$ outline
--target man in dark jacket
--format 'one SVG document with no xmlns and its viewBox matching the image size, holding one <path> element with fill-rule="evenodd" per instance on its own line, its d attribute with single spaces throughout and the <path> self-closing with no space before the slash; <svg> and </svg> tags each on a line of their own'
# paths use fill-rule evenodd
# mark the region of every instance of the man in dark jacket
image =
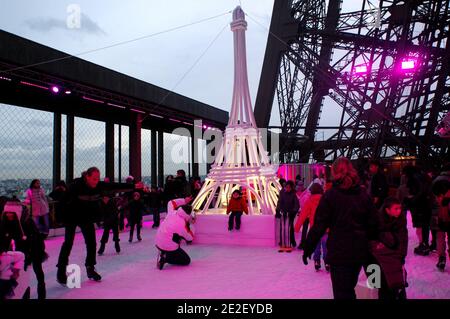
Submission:
<svg viewBox="0 0 450 319">
<path fill-rule="evenodd" d="M 370 188 L 370 194 L 377 209 L 381 207 L 383 203 L 385 198 L 388 196 L 389 188 L 386 178 L 381 169 L 378 161 L 372 161 L 369 166 L 369 173 L 371 177 L 369 186 Z"/>
<path fill-rule="evenodd" d="M 84 173 L 82 178 L 76 179 L 73 184 L 69 187 L 69 194 L 67 206 L 68 209 L 65 218 L 65 238 L 59 254 L 58 262 L 57 281 L 64 285 L 67 283 L 67 276 L 66 271 L 75 236 L 76 226 L 80 227 L 83 236 L 86 244 L 87 254 L 85 264 L 88 278 L 97 281 L 101 281 L 101 276 L 95 271 L 96 259 L 96 240 L 94 223 L 99 222 L 101 218 L 100 204 L 103 193 L 108 191 L 112 192 L 131 191 L 135 186 L 131 184 L 115 183 L 108 183 L 100 182 L 100 173 L 99 169 L 95 167 L 91 167 Z"/>
<path fill-rule="evenodd" d="M 332 188 L 323 195 L 317 208 L 314 220 L 314 224 L 308 234 L 304 248 L 303 261 L 305 265 L 328 228 L 327 255 L 325 262 L 330 265 L 330 269 L 334 299 L 356 299 L 355 290 L 361 268 L 369 262 L 369 239 L 375 237 L 377 229 L 377 213 L 370 197 L 359 185 L 359 179 L 356 171 L 349 160 L 343 157 L 338 159 L 333 163 L 332 170 L 334 183 Z"/>
</svg>

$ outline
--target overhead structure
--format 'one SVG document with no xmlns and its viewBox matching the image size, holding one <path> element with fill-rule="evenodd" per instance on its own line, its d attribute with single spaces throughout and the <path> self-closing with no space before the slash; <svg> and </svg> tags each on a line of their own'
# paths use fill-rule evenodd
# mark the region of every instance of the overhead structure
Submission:
<svg viewBox="0 0 450 319">
<path fill-rule="evenodd" d="M 233 191 L 241 188 L 247 199 L 250 214 L 274 214 L 280 186 L 276 177 L 276 168 L 271 164 L 267 153 L 263 145 L 261 132 L 256 125 L 248 86 L 245 35 L 247 24 L 243 10 L 238 6 L 233 12 L 233 21 L 230 28 L 234 34 L 234 84 L 232 104 L 229 121 L 224 133 L 223 142 L 202 188 L 193 203 L 193 208 L 201 213 L 214 212 L 224 212 Z"/>
<path fill-rule="evenodd" d="M 392 156 L 412 156 L 424 160 L 431 158 L 448 160 L 449 140 L 441 138 L 436 132 L 436 128 L 450 108 L 450 38 L 450 0 L 376 1 L 372 0 L 352 1 L 345 2 L 345 9 L 341 0 L 318 1 L 300 0 L 275 0 L 263 68 L 255 108 L 257 127 L 268 127 L 275 96 L 279 109 L 281 122 L 281 148 L 280 161 L 285 162 L 303 162 L 331 160 L 339 156 L 346 156 L 350 158 L 380 158 Z M 304 137 L 300 144 L 282 142 L 292 135 L 300 135 Z"/>
</svg>

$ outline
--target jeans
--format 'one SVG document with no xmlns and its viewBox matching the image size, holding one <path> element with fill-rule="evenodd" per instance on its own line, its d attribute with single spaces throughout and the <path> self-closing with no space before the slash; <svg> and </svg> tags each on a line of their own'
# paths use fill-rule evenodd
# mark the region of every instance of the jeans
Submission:
<svg viewBox="0 0 450 319">
<path fill-rule="evenodd" d="M 153 216 L 153 226 L 155 227 L 159 227 L 160 223 L 160 212 L 158 208 L 154 207 L 150 207 L 150 212 Z"/>
<path fill-rule="evenodd" d="M 107 225 L 109 224 L 105 225 L 104 224 L 104 229 L 102 237 L 100 242 L 103 244 L 105 244 L 108 242 L 109 238 L 109 234 L 112 229 L 113 232 L 113 240 L 114 242 L 118 242 L 120 241 L 119 236 L 119 226 L 120 225 L 116 224 Z"/>
<path fill-rule="evenodd" d="M 314 252 L 313 259 L 315 261 L 320 261 L 321 255 L 321 253 L 324 261 L 326 258 L 327 253 L 327 249 L 326 245 L 327 245 L 328 234 L 325 234 L 321 239 L 319 243 L 318 243 Z"/>
<path fill-rule="evenodd" d="M 362 265 L 357 264 L 353 265 L 330 265 L 330 271 L 333 291 L 334 299 L 348 299 L 352 300 L 356 298 L 355 288 L 357 284 L 359 275 Z"/>
<path fill-rule="evenodd" d="M 446 232 L 442 231 L 438 230 L 440 231 L 437 231 L 437 250 L 439 257 L 446 257 L 446 247 L 448 250 L 450 256 L 450 232 Z M 446 246 L 446 235 L 447 237 L 447 242 L 448 244 Z"/>
<path fill-rule="evenodd" d="M 87 254 L 85 262 L 85 266 L 87 267 L 96 265 L 96 237 L 95 228 L 93 223 L 79 225 L 86 245 Z M 59 255 L 57 267 L 65 267 L 68 265 L 69 259 L 75 236 L 75 233 L 77 225 L 72 224 L 65 227 L 65 238 Z"/>
<path fill-rule="evenodd" d="M 141 232 L 142 218 L 141 220 L 135 221 L 133 220 L 129 222 L 130 228 L 130 235 L 129 239 L 132 240 L 135 227 L 136 227 L 137 231 L 137 238 L 139 239 L 141 236 Z"/>
<path fill-rule="evenodd" d="M 234 225 L 234 220 L 236 224 L 236 226 L 235 228 L 238 230 L 240 229 L 242 212 L 236 211 L 232 211 L 230 214 L 228 224 L 228 229 L 231 230 L 233 229 Z"/>
<path fill-rule="evenodd" d="M 165 251 L 161 250 L 162 253 L 165 257 L 165 262 L 175 265 L 180 265 L 185 266 L 190 264 L 190 257 L 183 249 L 179 248 L 177 250 L 173 251 Z"/>
<path fill-rule="evenodd" d="M 48 235 L 49 231 L 49 214 L 45 214 L 47 215 L 33 217 L 33 220 L 36 225 L 37 226 L 40 233 Z"/>
</svg>

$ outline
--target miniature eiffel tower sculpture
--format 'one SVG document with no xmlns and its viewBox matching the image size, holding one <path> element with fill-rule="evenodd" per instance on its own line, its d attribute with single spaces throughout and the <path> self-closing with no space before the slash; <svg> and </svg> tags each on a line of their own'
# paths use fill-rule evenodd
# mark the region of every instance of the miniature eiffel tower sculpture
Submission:
<svg viewBox="0 0 450 319">
<path fill-rule="evenodd" d="M 247 24 L 243 10 L 238 6 L 233 12 L 233 20 L 231 24 L 231 29 L 234 34 L 234 84 L 232 104 L 229 121 L 224 134 L 223 142 L 202 188 L 193 202 L 193 209 L 199 213 L 216 212 L 223 212 L 227 205 L 233 191 L 240 188 L 247 200 L 250 214 L 274 214 L 279 192 L 281 187 L 276 177 L 276 169 L 270 162 L 268 155 L 263 146 L 261 132 L 256 126 L 249 92 L 247 72 L 245 34 Z"/>
</svg>

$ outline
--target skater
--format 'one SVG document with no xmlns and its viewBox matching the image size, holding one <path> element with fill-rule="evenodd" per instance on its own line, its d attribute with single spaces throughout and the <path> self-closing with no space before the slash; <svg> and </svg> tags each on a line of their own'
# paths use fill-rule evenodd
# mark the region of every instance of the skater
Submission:
<svg viewBox="0 0 450 319">
<path fill-rule="evenodd" d="M 305 241 L 309 226 L 309 219 L 306 219 L 302 225 L 301 224 L 302 229 L 300 241 L 300 242 L 297 249 L 302 250 Z M 297 191 L 297 196 L 299 200 L 300 209 L 305 206 L 306 202 L 307 202 L 311 195 L 310 189 L 306 189 L 301 193 L 300 197 Z"/>
<path fill-rule="evenodd" d="M 132 200 L 128 203 L 129 209 L 129 219 L 130 231 L 129 242 L 131 243 L 133 239 L 133 236 L 135 227 L 136 227 L 137 233 L 137 237 L 138 241 L 142 241 L 141 235 L 142 221 L 144 206 L 141 200 L 141 196 L 139 192 L 135 192 L 134 191 Z"/>
<path fill-rule="evenodd" d="M 404 200 L 405 206 L 410 210 L 413 224 L 413 227 L 416 228 L 416 233 L 419 240 L 419 245 L 413 249 L 416 255 L 425 256 L 429 255 L 430 251 L 429 240 L 431 216 L 432 205 L 431 190 L 430 182 L 423 172 L 415 167 L 405 167 L 404 170 L 407 180 L 408 195 Z"/>
<path fill-rule="evenodd" d="M 323 189 L 321 185 L 317 183 L 313 183 L 310 188 L 311 195 L 308 200 L 301 209 L 299 218 L 297 220 L 294 228 L 295 232 L 299 232 L 301 227 L 303 226 L 303 231 L 301 232 L 306 232 L 304 225 L 306 220 L 308 220 L 311 227 L 313 226 L 314 222 L 314 217 L 321 198 L 323 194 Z M 323 250 L 323 259 L 325 262 L 326 256 L 326 248 L 327 234 L 325 234 L 320 241 L 317 246 L 314 252 L 314 261 L 315 269 L 318 270 L 321 268 L 320 258 Z M 329 265 L 325 263 L 326 270 L 329 271 Z M 305 234 L 304 234 L 306 239 L 306 233 Z"/>
<path fill-rule="evenodd" d="M 372 160 L 369 165 L 369 173 L 370 177 L 369 188 L 369 192 L 372 197 L 374 205 L 378 210 L 382 206 L 384 199 L 388 196 L 389 188 L 386 178 L 382 171 L 380 166 L 381 166 L 379 162 L 375 160 Z"/>
<path fill-rule="evenodd" d="M 153 215 L 153 223 L 152 228 L 158 228 L 160 224 L 160 211 L 162 203 L 162 197 L 160 193 L 155 185 L 152 185 L 147 197 L 149 209 L 151 214 Z"/>
<path fill-rule="evenodd" d="M 393 300 L 406 299 L 406 272 L 404 268 L 408 245 L 408 233 L 407 228 L 406 215 L 402 210 L 401 202 L 397 198 L 391 197 L 386 198 L 378 215 L 378 228 L 377 235 L 375 240 L 370 241 L 370 249 L 373 256 L 381 268 L 381 286 L 378 292 L 379 299 L 388 299 Z"/>
<path fill-rule="evenodd" d="M 25 256 L 25 260 L 24 271 L 31 265 L 35 274 L 37 281 L 37 287 L 38 299 L 46 299 L 46 291 L 45 276 L 43 270 L 42 265 L 48 258 L 45 248 L 44 235 L 39 231 L 32 218 L 25 207 L 20 202 L 12 201 L 8 201 L 5 205 L 0 220 L 0 245 L 4 247 L 9 250 L 21 251 Z M 15 246 L 13 250 L 7 248 Z"/>
<path fill-rule="evenodd" d="M 49 206 L 47 198 L 44 189 L 41 188 L 40 180 L 34 179 L 31 183 L 29 188 L 26 193 L 26 198 L 24 202 L 25 204 L 30 206 L 31 210 L 32 217 L 35 223 L 39 230 L 44 236 L 46 238 L 49 233 Z"/>
<path fill-rule="evenodd" d="M 448 253 L 450 257 L 450 180 L 442 179 L 438 179 L 433 185 L 433 193 L 435 197 L 434 201 L 433 214 L 433 218 L 435 221 L 435 226 L 437 230 L 437 240 L 438 262 L 436 266 L 440 271 L 444 271 L 446 264 L 446 249 L 448 249 Z M 446 236 L 448 244 L 446 248 Z"/>
<path fill-rule="evenodd" d="M 176 265 L 181 265 L 185 266 L 190 264 L 190 256 L 180 247 L 182 239 L 189 243 L 193 238 L 186 228 L 186 224 L 190 221 L 191 217 L 192 207 L 189 205 L 183 205 L 178 208 L 175 213 L 168 215 L 161 224 L 157 231 L 155 242 L 156 246 L 159 250 L 159 254 L 157 262 L 157 266 L 161 271 L 163 268 L 165 263 Z"/>
<path fill-rule="evenodd" d="M 332 168 L 333 187 L 323 195 L 318 205 L 314 219 L 314 224 L 308 234 L 305 244 L 303 258 L 305 266 L 324 234 L 329 228 L 329 234 L 327 245 L 326 263 L 330 265 L 330 270 L 334 299 L 356 299 L 355 289 L 361 268 L 368 263 L 369 255 L 369 238 L 375 238 L 377 226 L 377 212 L 369 195 L 360 187 L 358 174 L 348 159 L 344 157 L 340 157 L 333 163 Z"/>
<path fill-rule="evenodd" d="M 115 244 L 115 249 L 118 254 L 121 250 L 119 242 L 120 242 L 119 233 L 119 211 L 115 199 L 110 198 L 108 194 L 104 193 L 100 206 L 101 214 L 103 217 L 103 225 L 104 231 L 101 240 L 101 244 L 97 254 L 102 255 L 104 254 L 106 244 L 109 239 L 109 234 L 111 230 L 113 233 L 113 240 Z"/>
<path fill-rule="evenodd" d="M 241 221 L 241 217 L 243 213 L 248 214 L 248 209 L 246 201 L 243 198 L 240 191 L 236 189 L 232 193 L 232 195 L 227 206 L 227 215 L 229 214 L 228 226 L 228 230 L 232 232 L 235 223 L 235 229 L 240 231 Z"/>
<path fill-rule="evenodd" d="M 85 264 L 88 278 L 97 281 L 101 281 L 101 276 L 97 273 L 95 268 L 96 262 L 96 236 L 94 223 L 100 221 L 100 211 L 99 207 L 102 199 L 102 194 L 107 191 L 113 193 L 131 191 L 136 187 L 132 184 L 116 183 L 108 183 L 100 182 L 100 170 L 95 167 L 90 167 L 81 177 L 74 180 L 73 184 L 69 187 L 69 191 L 66 216 L 64 216 L 65 234 L 64 242 L 61 248 L 58 260 L 57 282 L 65 286 L 67 282 L 67 276 L 66 271 L 75 236 L 77 226 L 80 228 L 86 244 L 86 257 Z"/>
<path fill-rule="evenodd" d="M 278 242 L 280 247 L 279 252 L 292 252 L 292 247 L 296 246 L 293 222 L 299 210 L 299 202 L 295 192 L 295 187 L 294 182 L 290 180 L 286 182 L 284 189 L 280 192 L 280 196 L 277 204 L 276 211 L 276 216 L 278 226 L 276 230 L 279 235 L 279 240 Z"/>
</svg>

